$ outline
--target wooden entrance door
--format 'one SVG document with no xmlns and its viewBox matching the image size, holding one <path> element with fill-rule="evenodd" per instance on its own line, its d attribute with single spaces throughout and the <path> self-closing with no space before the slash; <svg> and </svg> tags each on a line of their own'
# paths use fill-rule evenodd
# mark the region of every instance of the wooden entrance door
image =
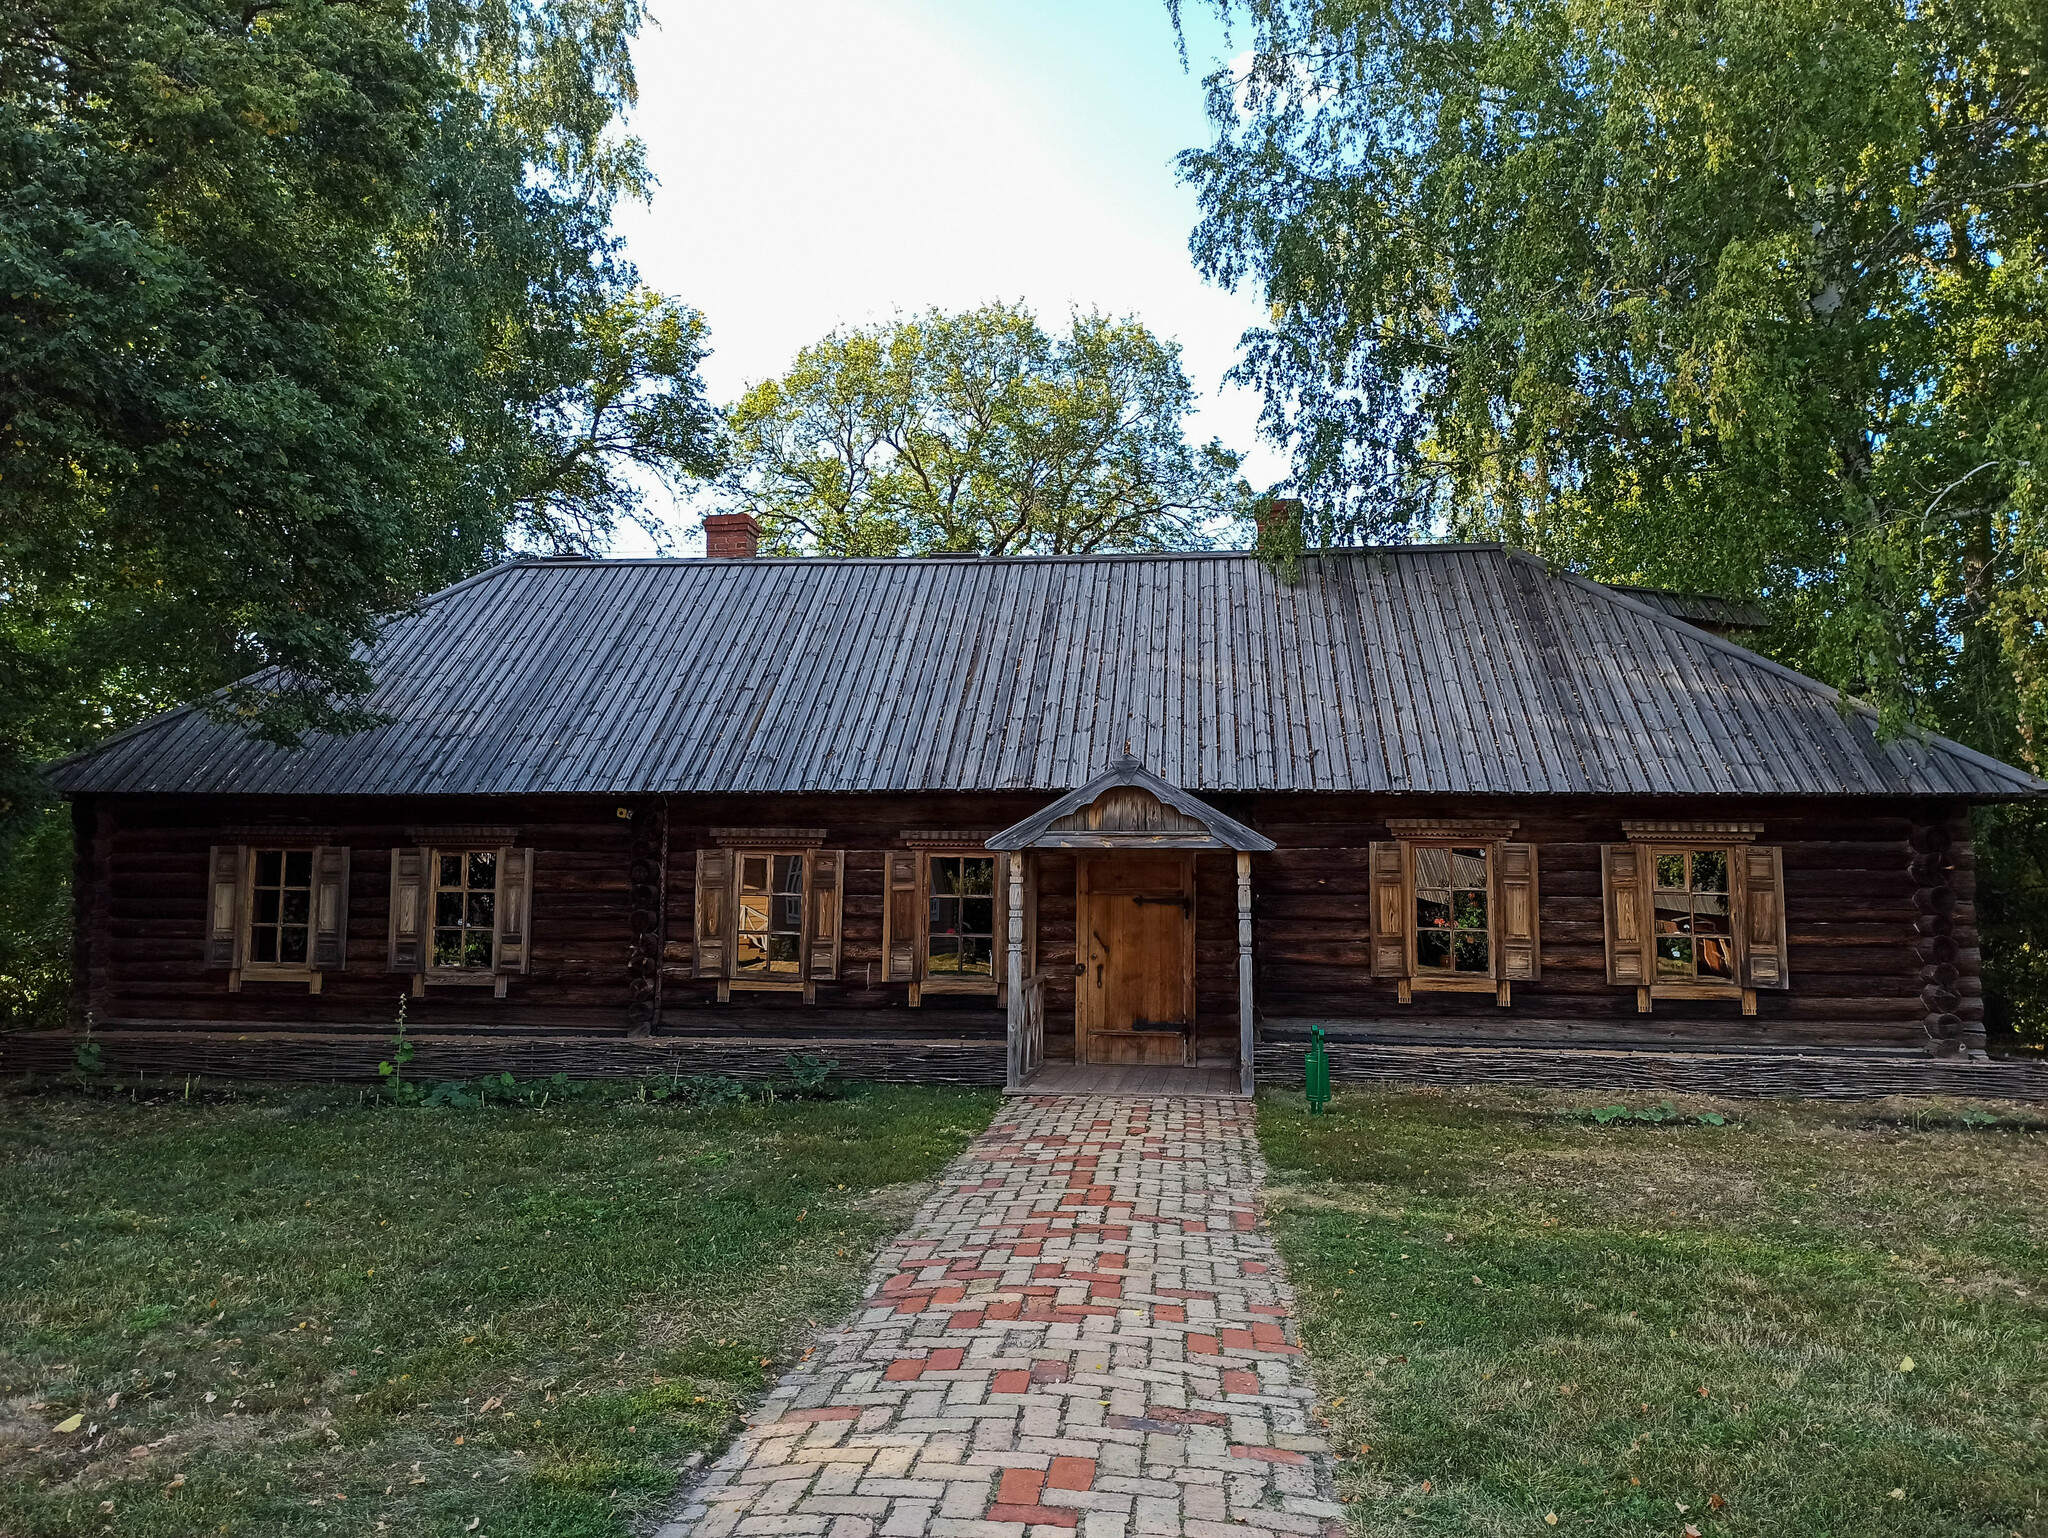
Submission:
<svg viewBox="0 0 2048 1538">
<path fill-rule="evenodd" d="M 1194 1063 L 1194 889 L 1192 856 L 1183 853 L 1083 853 L 1078 862 L 1079 952 L 1084 960 L 1076 991 L 1076 1061 L 1083 1063 L 1130 1064 Z"/>
</svg>

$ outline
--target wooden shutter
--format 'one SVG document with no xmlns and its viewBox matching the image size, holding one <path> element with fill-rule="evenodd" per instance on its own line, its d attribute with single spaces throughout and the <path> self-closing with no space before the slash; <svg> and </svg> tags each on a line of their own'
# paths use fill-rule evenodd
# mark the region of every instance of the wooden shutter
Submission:
<svg viewBox="0 0 2048 1538">
<path fill-rule="evenodd" d="M 344 847 L 322 846 L 313 850 L 312 921 L 309 968 L 317 972 L 345 970 L 350 881 L 350 850 Z"/>
<path fill-rule="evenodd" d="M 206 963 L 209 968 L 235 968 L 239 965 L 242 930 L 243 875 L 246 863 L 245 846 L 210 846 L 208 863 L 209 879 L 208 931 Z"/>
<path fill-rule="evenodd" d="M 731 855 L 725 849 L 706 849 L 697 852 L 695 883 L 695 976 L 721 978 L 727 976 L 731 901 Z"/>
<path fill-rule="evenodd" d="M 834 980 L 839 974 L 844 851 L 813 850 L 806 855 L 808 924 L 806 977 L 811 980 Z"/>
<path fill-rule="evenodd" d="M 1540 941 L 1539 892 L 1536 849 L 1533 844 L 1508 842 L 1500 845 L 1500 864 L 1498 881 L 1501 978 L 1508 981 L 1534 981 L 1540 976 Z"/>
<path fill-rule="evenodd" d="M 1370 945 L 1373 977 L 1404 977 L 1409 974 L 1408 913 L 1405 846 L 1399 841 L 1374 841 L 1369 848 Z"/>
<path fill-rule="evenodd" d="M 1604 845 L 1602 851 L 1602 880 L 1607 973 L 1609 984 L 1640 987 L 1649 983 L 1645 959 L 1649 933 L 1644 866 L 1647 857 L 1633 844 Z"/>
<path fill-rule="evenodd" d="M 498 887 L 495 905 L 494 971 L 499 974 L 527 973 L 530 962 L 530 918 L 534 853 L 532 849 L 501 848 L 498 852 Z"/>
<path fill-rule="evenodd" d="M 1747 846 L 1734 851 L 1743 875 L 1736 928 L 1743 941 L 1740 978 L 1744 987 L 1781 990 L 1789 988 L 1789 977 L 1785 907 L 1783 899 L 1782 849 L 1770 846 Z"/>
<path fill-rule="evenodd" d="M 423 847 L 393 848 L 391 866 L 387 971 L 398 973 L 418 974 L 424 971 L 427 954 L 428 905 L 430 898 L 429 882 L 433 864 L 433 851 Z"/>
<path fill-rule="evenodd" d="M 884 941 L 884 981 L 889 982 L 914 982 L 918 980 L 918 955 L 919 857 L 915 851 L 887 851 L 885 862 Z"/>
</svg>

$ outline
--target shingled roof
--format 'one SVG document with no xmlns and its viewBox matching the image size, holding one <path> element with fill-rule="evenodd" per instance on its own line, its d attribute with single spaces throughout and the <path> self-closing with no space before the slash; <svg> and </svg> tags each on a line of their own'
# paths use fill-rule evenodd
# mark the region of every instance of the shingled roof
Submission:
<svg viewBox="0 0 2048 1538">
<path fill-rule="evenodd" d="M 1439 545 L 1335 551 L 1306 558 L 1293 585 L 1241 552 L 1035 558 L 539 561 L 504 564 L 443 592 L 390 626 L 372 657 L 383 727 L 289 751 L 257 743 L 187 707 L 52 768 L 66 793 L 409 794 L 1069 790 L 1127 754 L 1190 791 L 1329 791 L 1652 795 L 1907 794 L 2007 798 L 2048 790 L 2031 776 L 1942 738 L 1877 739 L 1873 715 L 1817 683 L 1643 603 L 1499 546 Z"/>
</svg>

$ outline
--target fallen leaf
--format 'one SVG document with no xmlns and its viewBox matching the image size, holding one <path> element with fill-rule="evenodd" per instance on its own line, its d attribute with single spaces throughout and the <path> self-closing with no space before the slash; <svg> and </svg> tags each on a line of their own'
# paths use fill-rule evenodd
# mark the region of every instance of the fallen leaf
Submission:
<svg viewBox="0 0 2048 1538">
<path fill-rule="evenodd" d="M 83 1423 L 83 1414 L 75 1414 L 53 1427 L 54 1431 L 61 1434 L 68 1434 L 78 1431 Z"/>
<path fill-rule="evenodd" d="M 454 1440 L 455 1445 L 464 1445 L 466 1441 L 466 1437 L 462 1435 L 457 1435 Z"/>
<path fill-rule="evenodd" d="M 109 1396 L 106 1401 L 106 1408 L 113 1409 L 117 1407 L 121 1396 L 118 1391 Z"/>
<path fill-rule="evenodd" d="M 1901 1359 L 1898 1370 L 1902 1372 L 1910 1372 L 1914 1370 L 1915 1366 L 1914 1360 L 1910 1356 L 1906 1356 Z"/>
<path fill-rule="evenodd" d="M 1891 1499 L 1902 1500 L 1906 1498 L 1906 1491 L 1902 1488 L 1895 1488 L 1889 1492 Z"/>
<path fill-rule="evenodd" d="M 483 1413 L 499 1407 L 502 1403 L 502 1398 L 493 1395 L 479 1409 L 479 1413 Z"/>
<path fill-rule="evenodd" d="M 164 1487 L 168 1490 L 173 1490 L 181 1488 L 186 1484 L 186 1477 L 180 1472 Z"/>
<path fill-rule="evenodd" d="M 1554 1527 L 1558 1525 L 1560 1519 L 1556 1513 L 1553 1511 L 1546 1514 L 1545 1521 L 1548 1526 Z"/>
<path fill-rule="evenodd" d="M 1426 1494 L 1430 1492 L 1432 1488 L 1432 1482 L 1429 1480 L 1424 1480 L 1421 1485 L 1421 1491 Z"/>
<path fill-rule="evenodd" d="M 114 1514 L 116 1507 L 115 1501 L 110 1499 L 100 1503 L 98 1510 L 100 1514 Z"/>
<path fill-rule="evenodd" d="M 1710 1510 L 1718 1511 L 1724 1509 L 1728 1504 L 1726 1500 L 1717 1493 L 1709 1495 L 1708 1504 Z"/>
<path fill-rule="evenodd" d="M 481 1526 L 481 1520 L 479 1516 L 472 1516 L 466 1525 L 464 1531 L 469 1532 L 475 1531 Z"/>
<path fill-rule="evenodd" d="M 1701 1530 L 1695 1525 L 1688 1523 L 1683 1531 L 1682 1538 L 1702 1538 Z"/>
</svg>

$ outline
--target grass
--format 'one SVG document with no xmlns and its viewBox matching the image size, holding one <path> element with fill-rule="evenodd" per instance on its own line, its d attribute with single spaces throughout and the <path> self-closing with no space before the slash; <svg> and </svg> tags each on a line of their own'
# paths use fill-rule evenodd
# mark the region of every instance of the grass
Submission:
<svg viewBox="0 0 2048 1538">
<path fill-rule="evenodd" d="M 0 1173 L 8 1215 L 0 1237 L 0 1532 L 18 1538 L 110 1532 L 127 1536 L 482 1533 L 490 1538 L 610 1538 L 665 1502 L 687 1458 L 716 1449 L 811 1327 L 848 1307 L 874 1249 L 900 1225 L 923 1183 L 986 1122 L 995 1098 L 979 1092 L 867 1088 L 842 1101 L 699 1108 L 574 1102 L 541 1108 L 395 1109 L 349 1091 L 232 1091 L 213 1103 L 43 1095 L 0 1098 Z"/>
<path fill-rule="evenodd" d="M 1604 1102 L 1554 1093 L 1343 1093 L 1320 1118 L 1290 1095 L 1261 1100 L 1261 1140 L 1274 1172 L 1269 1208 L 1299 1296 L 1305 1342 L 1340 1455 L 1339 1484 L 1357 1534 L 1799 1535 L 1803 1538 L 2038 1538 L 2048 1527 L 2048 1119 L 2010 1106 L 1679 1104 L 1737 1119 L 1724 1126 L 1570 1119 Z"/>
</svg>

